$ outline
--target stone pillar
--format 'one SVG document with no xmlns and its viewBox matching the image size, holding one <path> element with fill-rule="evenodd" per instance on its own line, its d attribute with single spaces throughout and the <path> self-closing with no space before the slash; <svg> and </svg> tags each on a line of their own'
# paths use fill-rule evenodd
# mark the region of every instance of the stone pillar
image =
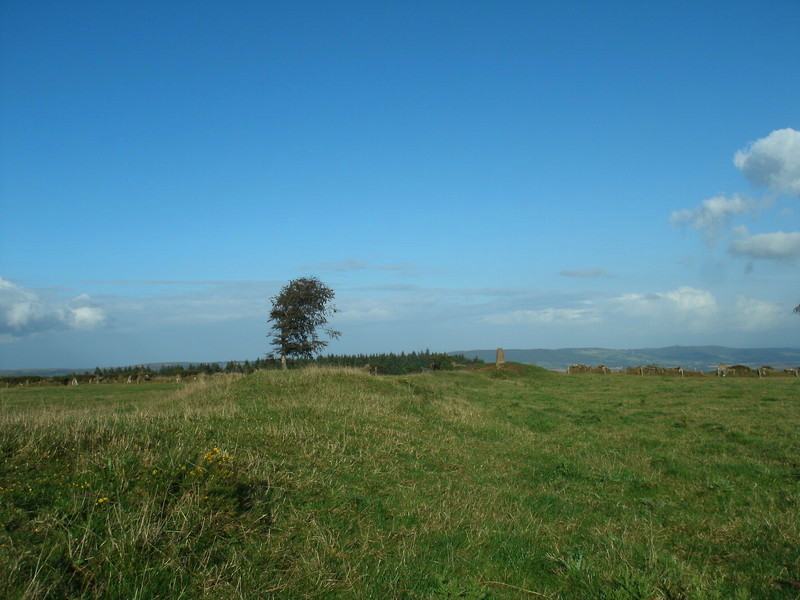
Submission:
<svg viewBox="0 0 800 600">
<path fill-rule="evenodd" d="M 497 368 L 501 368 L 505 366 L 505 363 L 504 352 L 503 348 L 497 348 L 496 357 L 496 366 Z"/>
</svg>

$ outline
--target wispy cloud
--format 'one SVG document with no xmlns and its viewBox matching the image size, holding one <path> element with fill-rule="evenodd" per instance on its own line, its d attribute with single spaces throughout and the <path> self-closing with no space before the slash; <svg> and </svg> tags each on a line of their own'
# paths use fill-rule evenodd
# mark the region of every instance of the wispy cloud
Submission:
<svg viewBox="0 0 800 600">
<path fill-rule="evenodd" d="M 408 272 L 417 270 L 416 266 L 410 263 L 398 263 L 400 264 L 386 265 L 380 265 L 373 267 L 378 270 L 391 271 L 399 271 Z"/>
<path fill-rule="evenodd" d="M 82 281 L 81 284 L 90 285 L 129 287 L 133 286 L 137 287 L 156 286 L 200 286 L 223 285 L 254 284 L 272 284 L 276 283 L 275 281 L 259 280 L 176 280 L 90 280 Z"/>
<path fill-rule="evenodd" d="M 340 303 L 340 309 L 334 318 L 337 323 L 342 322 L 363 321 L 367 322 L 384 321 L 392 321 L 397 319 L 407 313 L 408 305 L 404 302 L 396 302 L 398 301 L 386 302 L 385 300 L 372 298 L 354 298 L 352 299 L 346 299 L 344 303 Z"/>
<path fill-rule="evenodd" d="M 301 270 L 342 271 L 351 271 L 364 270 L 370 268 L 367 264 L 360 261 L 352 260 L 343 260 L 341 261 L 326 261 L 312 265 L 305 265 L 301 266 Z"/>
<path fill-rule="evenodd" d="M 757 140 L 735 154 L 734 163 L 748 179 L 757 185 L 767 187 L 777 193 L 783 193 L 800 196 L 800 131 L 789 128 L 772 131 L 768 136 Z"/>
<path fill-rule="evenodd" d="M 367 263 L 353 259 L 337 261 L 326 261 L 314 264 L 301 265 L 300 269 L 306 271 L 355 271 L 368 270 L 397 271 L 406 272 L 416 270 L 416 266 L 410 263 L 405 263 L 382 265 L 371 265 Z"/>
<path fill-rule="evenodd" d="M 612 277 L 604 269 L 585 269 L 583 270 L 563 270 L 559 272 L 560 275 L 568 277 L 585 278 L 593 278 Z"/>
<path fill-rule="evenodd" d="M 546 308 L 538 310 L 519 310 L 501 314 L 488 315 L 483 319 L 488 323 L 498 325 L 508 325 L 538 323 L 561 324 L 598 323 L 602 318 L 596 309 L 566 308 Z"/>
<path fill-rule="evenodd" d="M 261 317 L 266 320 L 270 297 L 279 291 L 280 284 L 273 282 L 240 281 L 204 285 L 201 289 L 170 290 L 165 293 L 118 297 L 109 297 L 108 301 L 115 306 L 116 311 L 126 323 L 139 323 L 156 326 L 160 323 L 209 323 Z"/>
<path fill-rule="evenodd" d="M 415 292 L 421 289 L 419 285 L 411 284 L 385 284 L 383 285 L 359 286 L 349 289 L 352 291 L 377 292 Z"/>
<path fill-rule="evenodd" d="M 518 346 L 615 345 L 615 340 L 674 340 L 675 344 L 694 337 L 702 344 L 737 330 L 752 337 L 780 330 L 786 320 L 795 323 L 784 307 L 758 298 L 740 297 L 734 303 L 721 301 L 709 291 L 685 285 L 666 291 L 637 291 L 621 293 L 563 292 L 524 288 L 437 288 L 421 286 L 382 286 L 337 290 L 336 304 L 340 309 L 331 324 L 345 334 L 334 350 L 352 352 L 422 347 L 456 348 L 465 344 L 476 347 L 513 344 Z M 226 337 L 220 332 L 237 332 L 251 348 L 260 350 L 268 325 L 269 297 L 279 290 L 280 283 L 228 282 L 196 288 L 129 289 L 102 295 L 65 297 L 62 290 L 31 290 L 0 278 L 0 340 L 11 342 L 33 335 L 46 345 L 49 331 L 95 331 L 98 340 L 121 339 L 138 340 L 142 349 L 166 332 L 189 339 L 206 339 L 212 349 Z"/>
</svg>

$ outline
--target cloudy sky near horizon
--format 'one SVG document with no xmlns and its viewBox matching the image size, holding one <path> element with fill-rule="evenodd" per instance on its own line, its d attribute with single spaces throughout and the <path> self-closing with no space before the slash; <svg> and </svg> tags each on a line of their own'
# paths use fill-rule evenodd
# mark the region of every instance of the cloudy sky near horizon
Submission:
<svg viewBox="0 0 800 600">
<path fill-rule="evenodd" d="M 793 0 L 614 3 L 491 1 L 327 2 L 65 3 L 10 0 L 0 10 L 0 369 L 123 365 L 150 362 L 251 359 L 266 355 L 268 299 L 292 278 L 314 274 L 335 289 L 342 338 L 329 346 L 336 353 L 487 348 L 632 347 L 716 344 L 741 347 L 800 346 L 800 243 L 800 4 Z"/>
</svg>

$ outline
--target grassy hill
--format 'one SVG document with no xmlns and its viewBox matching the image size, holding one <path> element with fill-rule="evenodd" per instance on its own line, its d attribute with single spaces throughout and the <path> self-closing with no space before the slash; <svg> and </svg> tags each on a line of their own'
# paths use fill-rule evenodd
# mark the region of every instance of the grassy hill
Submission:
<svg viewBox="0 0 800 600">
<path fill-rule="evenodd" d="M 706 371 L 713 370 L 720 362 L 730 365 L 741 364 L 756 368 L 767 365 L 778 369 L 789 368 L 797 368 L 800 363 L 800 348 L 731 348 L 719 346 L 673 346 L 661 348 L 625 349 L 619 350 L 600 348 L 526 349 L 505 349 L 506 360 L 529 364 L 536 364 L 547 369 L 564 370 L 571 364 L 605 365 L 611 368 L 624 368 L 632 366 L 655 364 L 662 366 L 681 366 L 687 369 Z M 469 358 L 477 357 L 487 362 L 495 362 L 496 349 L 457 351 Z"/>
<path fill-rule="evenodd" d="M 441 598 L 772 599 L 797 598 L 800 585 L 800 382 L 794 378 L 677 378 L 610 376 L 568 376 L 512 364 L 506 368 L 375 378 L 358 371 L 316 369 L 211 377 L 190 384 L 122 385 L 3 389 L 0 398 L 0 598 Z"/>
</svg>

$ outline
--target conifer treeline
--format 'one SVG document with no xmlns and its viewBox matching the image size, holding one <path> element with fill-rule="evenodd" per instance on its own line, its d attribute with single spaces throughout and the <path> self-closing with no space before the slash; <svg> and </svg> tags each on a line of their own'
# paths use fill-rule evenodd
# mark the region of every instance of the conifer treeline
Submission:
<svg viewBox="0 0 800 600">
<path fill-rule="evenodd" d="M 467 358 L 462 355 L 449 355 L 445 353 L 434 353 L 426 351 L 396 354 L 392 353 L 345 355 L 329 355 L 321 356 L 311 360 L 297 360 L 293 363 L 299 366 L 314 365 L 364 368 L 368 365 L 371 371 L 387 375 L 398 375 L 427 370 L 451 370 L 461 365 L 484 363 L 478 358 Z"/>
<path fill-rule="evenodd" d="M 313 365 L 364 368 L 369 367 L 370 371 L 380 374 L 392 374 L 396 375 L 429 370 L 451 370 L 460 365 L 483 363 L 480 359 L 467 358 L 462 355 L 451 356 L 445 353 L 436 353 L 427 350 L 419 352 L 412 352 L 346 355 L 337 355 L 331 354 L 317 357 L 313 359 L 287 359 L 290 368 L 300 368 Z M 185 367 L 181 365 L 163 365 L 156 374 L 164 376 L 224 373 L 251 373 L 257 370 L 281 368 L 280 359 L 268 357 L 244 362 L 228 361 L 223 368 L 219 363 L 206 363 Z"/>
</svg>

